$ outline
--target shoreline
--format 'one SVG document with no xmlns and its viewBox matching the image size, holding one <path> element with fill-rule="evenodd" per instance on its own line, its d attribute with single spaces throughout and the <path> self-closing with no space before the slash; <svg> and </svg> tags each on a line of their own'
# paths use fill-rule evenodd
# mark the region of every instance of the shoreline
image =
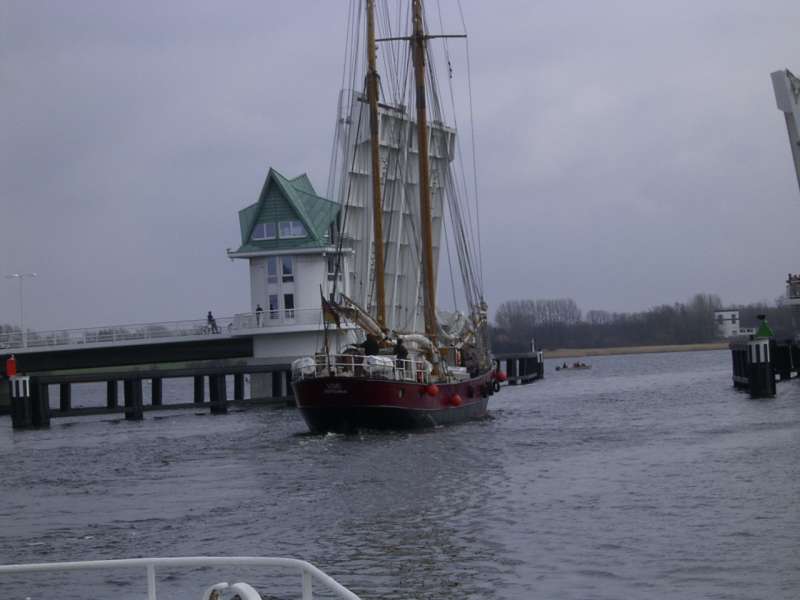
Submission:
<svg viewBox="0 0 800 600">
<path fill-rule="evenodd" d="M 569 348 L 550 350 L 544 350 L 544 359 L 550 359 L 571 358 L 595 356 L 676 352 L 683 352 L 717 350 L 727 349 L 730 342 L 716 342 L 693 344 L 659 345 L 649 346 L 633 346 L 598 348 Z"/>
</svg>

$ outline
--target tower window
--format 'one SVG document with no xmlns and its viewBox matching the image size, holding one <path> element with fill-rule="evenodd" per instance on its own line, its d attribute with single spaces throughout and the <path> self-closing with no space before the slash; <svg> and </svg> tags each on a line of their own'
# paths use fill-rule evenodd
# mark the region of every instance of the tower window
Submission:
<svg viewBox="0 0 800 600">
<path fill-rule="evenodd" d="M 279 226 L 280 238 L 284 239 L 291 238 L 299 238 L 306 237 L 307 234 L 304 226 L 300 221 L 295 220 L 291 221 L 285 221 L 279 222 Z"/>
<path fill-rule="evenodd" d="M 276 239 L 276 224 L 273 222 L 269 223 L 259 223 L 254 226 L 251 236 L 251 240 L 269 240 Z"/>
<path fill-rule="evenodd" d="M 293 260 L 291 256 L 281 256 L 282 270 L 282 282 L 286 283 L 294 281 Z"/>
</svg>

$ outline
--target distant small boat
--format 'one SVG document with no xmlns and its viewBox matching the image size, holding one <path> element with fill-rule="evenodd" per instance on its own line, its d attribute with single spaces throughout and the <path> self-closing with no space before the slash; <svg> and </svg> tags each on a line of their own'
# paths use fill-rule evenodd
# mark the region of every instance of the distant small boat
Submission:
<svg viewBox="0 0 800 600">
<path fill-rule="evenodd" d="M 572 365 L 568 365 L 566 364 L 554 367 L 556 371 L 569 370 L 588 370 L 592 368 L 592 366 L 588 364 L 582 363 L 575 363 Z"/>
</svg>

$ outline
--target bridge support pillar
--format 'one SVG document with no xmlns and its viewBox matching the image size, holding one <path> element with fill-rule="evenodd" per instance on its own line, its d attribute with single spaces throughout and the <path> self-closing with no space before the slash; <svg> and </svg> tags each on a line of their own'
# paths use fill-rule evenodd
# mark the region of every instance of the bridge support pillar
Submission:
<svg viewBox="0 0 800 600">
<path fill-rule="evenodd" d="M 71 383 L 60 383 L 60 399 L 59 403 L 60 407 L 60 411 L 67 411 L 71 410 Z"/>
<path fill-rule="evenodd" d="M 194 404 L 202 404 L 204 401 L 204 376 L 200 375 L 201 376 L 194 376 Z"/>
<path fill-rule="evenodd" d="M 40 382 L 37 377 L 31 377 L 30 382 L 30 387 L 32 411 L 32 425 L 35 427 L 50 427 L 49 386 Z"/>
<path fill-rule="evenodd" d="M 157 378 L 153 377 L 151 381 L 151 406 L 161 406 L 163 402 L 162 399 L 162 378 Z"/>
<path fill-rule="evenodd" d="M 108 409 L 114 409 L 118 408 L 118 382 L 115 380 L 111 381 L 107 381 L 106 392 L 106 404 Z"/>
<path fill-rule="evenodd" d="M 294 393 L 291 384 L 292 378 L 292 374 L 291 370 L 286 370 L 288 371 L 284 371 L 284 377 L 286 384 L 286 397 L 290 399 L 293 403 Z"/>
<path fill-rule="evenodd" d="M 125 379 L 124 384 L 125 420 L 143 420 L 142 388 L 142 379 Z"/>
<path fill-rule="evenodd" d="M 228 405 L 227 398 L 226 375 L 209 375 L 209 384 L 210 406 L 211 414 L 215 415 L 227 413 Z"/>
<path fill-rule="evenodd" d="M 518 369 L 518 359 L 514 358 L 509 358 L 507 361 L 507 380 L 509 385 L 517 385 Z"/>
<path fill-rule="evenodd" d="M 239 373 L 234 375 L 234 400 L 244 400 L 244 374 Z"/>
<path fill-rule="evenodd" d="M 272 379 L 272 398 L 279 398 L 283 396 L 283 373 L 280 371 L 274 371 L 271 373 Z"/>
</svg>

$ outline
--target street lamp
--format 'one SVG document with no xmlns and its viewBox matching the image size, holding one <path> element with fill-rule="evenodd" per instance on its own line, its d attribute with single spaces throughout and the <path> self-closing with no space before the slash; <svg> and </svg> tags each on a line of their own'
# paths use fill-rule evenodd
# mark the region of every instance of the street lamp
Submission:
<svg viewBox="0 0 800 600">
<path fill-rule="evenodd" d="M 20 311 L 20 328 L 22 336 L 22 341 L 23 347 L 27 347 L 27 337 L 24 326 L 24 293 L 23 291 L 25 278 L 33 278 L 37 277 L 37 273 L 16 273 L 4 276 L 7 279 L 19 279 Z"/>
</svg>

